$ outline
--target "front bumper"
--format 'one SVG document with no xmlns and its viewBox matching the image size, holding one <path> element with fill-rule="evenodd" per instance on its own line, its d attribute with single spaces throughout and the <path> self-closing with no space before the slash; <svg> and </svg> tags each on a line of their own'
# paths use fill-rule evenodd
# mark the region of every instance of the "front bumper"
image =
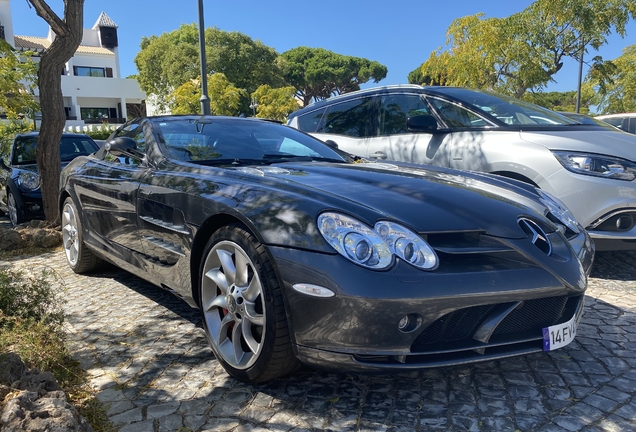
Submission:
<svg viewBox="0 0 636 432">
<path fill-rule="evenodd" d="M 388 271 L 380 272 L 367 270 L 351 263 L 339 255 L 331 255 L 274 247 L 269 247 L 283 280 L 292 338 L 298 357 L 305 363 L 328 368 L 345 367 L 349 369 L 375 371 L 399 369 L 412 369 L 477 362 L 531 353 L 543 350 L 542 328 L 567 321 L 575 315 L 582 313 L 584 293 L 595 247 L 587 234 L 582 233 L 570 243 L 571 256 L 547 257 L 534 247 L 528 248 L 528 240 L 506 240 L 519 252 L 513 256 L 463 257 L 451 265 L 442 266 L 434 272 L 420 271 L 401 261 Z M 297 292 L 291 287 L 297 283 L 318 285 L 334 291 L 335 297 L 317 298 Z M 399 323 L 407 315 L 417 326 L 400 331 Z"/>
<path fill-rule="evenodd" d="M 565 203 L 575 216 L 578 221 L 585 227 L 597 245 L 597 250 L 636 250 L 636 181 L 624 181 L 577 174 L 561 169 L 544 181 L 539 183 L 539 187 L 555 195 Z"/>
</svg>

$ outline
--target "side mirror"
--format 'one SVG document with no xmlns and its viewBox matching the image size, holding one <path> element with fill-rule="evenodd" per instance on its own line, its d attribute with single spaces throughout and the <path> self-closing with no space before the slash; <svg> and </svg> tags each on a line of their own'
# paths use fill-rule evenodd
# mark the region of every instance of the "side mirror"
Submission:
<svg viewBox="0 0 636 432">
<path fill-rule="evenodd" d="M 138 159 L 143 158 L 143 154 L 137 150 L 136 141 L 131 138 L 127 137 L 117 137 L 112 140 L 107 142 L 104 146 L 105 150 L 115 156 L 121 156 L 132 157 Z"/>
<path fill-rule="evenodd" d="M 424 115 L 417 115 L 407 118 L 407 130 L 410 132 L 423 132 L 434 133 L 438 128 L 437 122 L 435 118 L 431 115 L 422 114 Z"/>
<path fill-rule="evenodd" d="M 0 159 L 0 168 L 5 169 L 3 170 L 9 171 L 11 170 L 6 164 L 3 158 L 1 156 Z"/>
<path fill-rule="evenodd" d="M 338 145 L 335 141 L 331 140 L 327 140 L 323 142 L 328 146 L 335 149 L 338 149 Z"/>
</svg>

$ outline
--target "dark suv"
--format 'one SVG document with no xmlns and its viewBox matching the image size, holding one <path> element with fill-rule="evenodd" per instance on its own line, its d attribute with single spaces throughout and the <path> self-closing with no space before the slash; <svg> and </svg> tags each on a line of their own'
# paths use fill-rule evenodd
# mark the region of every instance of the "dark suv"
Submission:
<svg viewBox="0 0 636 432">
<path fill-rule="evenodd" d="M 12 225 L 16 225 L 31 219 L 38 219 L 44 217 L 40 187 L 40 181 L 36 159 L 36 152 L 38 132 L 20 134 L 15 137 L 9 157 L 8 164 L 4 159 L 0 159 L 0 201 L 0 213 L 7 212 Z M 65 133 L 62 137 L 60 145 L 60 151 L 62 166 L 79 156 L 91 154 L 99 149 L 96 143 L 89 137 L 83 134 Z"/>
</svg>

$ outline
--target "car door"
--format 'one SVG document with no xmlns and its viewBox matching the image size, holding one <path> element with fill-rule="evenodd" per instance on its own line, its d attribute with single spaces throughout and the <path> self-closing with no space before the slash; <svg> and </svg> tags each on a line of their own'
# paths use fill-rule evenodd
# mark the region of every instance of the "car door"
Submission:
<svg viewBox="0 0 636 432">
<path fill-rule="evenodd" d="M 117 256 L 125 260 L 130 259 L 130 252 L 144 253 L 140 239 L 137 220 L 137 204 L 140 179 L 148 169 L 145 159 L 136 159 L 125 157 L 117 157 L 108 153 L 104 148 L 101 159 L 95 158 L 86 168 L 86 183 L 82 185 L 82 178 L 78 179 L 76 189 L 82 210 L 88 222 L 88 229 L 89 241 L 96 242 L 101 247 L 107 247 Z M 116 133 L 115 137 L 130 137 L 136 141 L 138 150 L 143 153 L 146 148 L 145 141 L 145 130 L 138 122 L 134 121 L 125 125 Z"/>
<path fill-rule="evenodd" d="M 375 134 L 374 130 L 375 126 L 374 121 L 374 96 L 367 96 L 338 103 L 331 106 L 323 119 L 315 136 L 323 141 L 331 140 L 337 143 L 339 149 L 358 156 L 369 157 L 368 147 L 370 138 Z"/>
<path fill-rule="evenodd" d="M 446 134 L 436 134 L 420 132 L 416 133 L 407 131 L 407 118 L 417 115 L 432 115 L 431 111 L 428 105 L 421 95 L 416 93 L 391 93 L 378 96 L 377 123 L 376 135 L 368 139 L 368 155 L 383 160 L 392 160 L 423 164 L 431 164 L 434 160 L 444 156 L 440 149 L 441 145 L 444 141 Z"/>
<path fill-rule="evenodd" d="M 489 132 L 483 128 L 493 125 L 488 121 L 457 103 L 434 97 L 428 97 L 427 99 L 449 131 L 442 144 L 444 157 L 437 160 L 435 165 L 446 166 L 457 169 L 481 171 L 488 171 L 487 167 L 488 163 L 486 146 L 491 145 Z"/>
</svg>

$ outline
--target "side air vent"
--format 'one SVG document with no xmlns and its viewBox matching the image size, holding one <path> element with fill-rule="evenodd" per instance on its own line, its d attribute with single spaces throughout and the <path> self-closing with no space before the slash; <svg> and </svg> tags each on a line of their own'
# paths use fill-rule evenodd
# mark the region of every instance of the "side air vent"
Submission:
<svg viewBox="0 0 636 432">
<path fill-rule="evenodd" d="M 532 243 L 548 256 L 550 256 L 552 252 L 552 245 L 547 235 L 543 229 L 535 222 L 530 219 L 524 218 L 519 218 L 518 223 L 521 228 L 526 234 Z"/>
</svg>

